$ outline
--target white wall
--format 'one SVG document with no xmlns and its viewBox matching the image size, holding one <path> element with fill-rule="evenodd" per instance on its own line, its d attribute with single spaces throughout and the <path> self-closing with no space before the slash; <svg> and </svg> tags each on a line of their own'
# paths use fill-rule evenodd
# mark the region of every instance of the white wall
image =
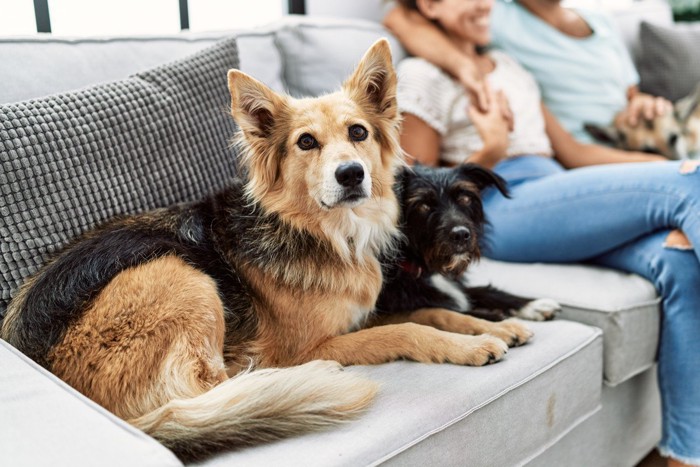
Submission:
<svg viewBox="0 0 700 467">
<path fill-rule="evenodd" d="M 362 18 L 376 21 L 380 21 L 384 12 L 395 3 L 391 0 L 306 0 L 306 11 L 308 15 L 313 15 Z M 628 9 L 635 0 L 563 0 L 564 5 L 574 7 L 582 7 L 598 9 L 615 10 Z M 647 3 L 652 0 L 645 0 L 637 3 Z"/>
<path fill-rule="evenodd" d="M 381 21 L 385 10 L 393 5 L 393 1 L 375 0 L 306 0 L 306 11 L 307 15 L 344 17 L 347 18 L 359 18 L 377 21 Z"/>
</svg>

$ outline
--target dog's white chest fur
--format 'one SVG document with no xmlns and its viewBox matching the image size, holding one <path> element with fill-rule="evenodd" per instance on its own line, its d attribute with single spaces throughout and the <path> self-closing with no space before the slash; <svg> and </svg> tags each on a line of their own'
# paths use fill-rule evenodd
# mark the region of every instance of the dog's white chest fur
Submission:
<svg viewBox="0 0 700 467">
<path fill-rule="evenodd" d="M 364 307 L 358 305 L 351 308 L 349 312 L 350 321 L 350 325 L 348 327 L 348 332 L 356 331 L 362 328 L 365 324 L 370 313 L 370 310 Z"/>
<path fill-rule="evenodd" d="M 456 311 L 464 312 L 469 311 L 471 307 L 469 302 L 463 292 L 453 283 L 440 274 L 433 274 L 430 279 L 434 287 L 453 299 L 458 308 Z"/>
<path fill-rule="evenodd" d="M 397 235 L 396 220 L 398 216 L 398 206 L 394 199 L 374 199 L 355 209 L 346 209 L 343 216 L 334 219 L 332 225 L 324 225 L 324 230 L 332 241 L 338 252 L 345 259 L 354 258 L 363 262 L 365 255 L 375 256 L 393 242 Z"/>
</svg>

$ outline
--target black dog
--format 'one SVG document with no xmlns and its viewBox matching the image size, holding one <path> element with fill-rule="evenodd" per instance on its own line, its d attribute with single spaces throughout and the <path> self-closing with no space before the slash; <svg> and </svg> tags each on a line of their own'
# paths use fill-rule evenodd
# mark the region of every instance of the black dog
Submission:
<svg viewBox="0 0 700 467">
<path fill-rule="evenodd" d="M 533 300 L 512 295 L 492 287 L 469 287 L 462 275 L 471 262 L 480 258 L 479 242 L 482 238 L 485 222 L 481 193 L 486 188 L 493 187 L 508 197 L 505 181 L 493 172 L 474 164 L 465 164 L 454 169 L 418 166 L 405 170 L 397 177 L 396 190 L 402 209 L 401 227 L 404 239 L 396 259 L 386 264 L 384 286 L 377 303 L 377 311 L 380 315 L 410 312 L 415 310 L 440 308 L 467 314 L 492 321 L 500 321 L 512 316 L 538 321 L 551 319 L 560 308 L 559 304 L 549 299 Z"/>
</svg>

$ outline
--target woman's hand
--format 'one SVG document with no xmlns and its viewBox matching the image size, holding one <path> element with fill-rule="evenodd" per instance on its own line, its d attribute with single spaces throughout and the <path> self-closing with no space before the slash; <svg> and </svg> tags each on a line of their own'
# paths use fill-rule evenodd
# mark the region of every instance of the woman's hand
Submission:
<svg viewBox="0 0 700 467">
<path fill-rule="evenodd" d="M 468 109 L 469 117 L 479 133 L 483 142 L 483 149 L 470 157 L 470 161 L 478 163 L 489 168 L 494 167 L 499 161 L 505 157 L 510 143 L 509 136 L 512 125 L 504 115 L 504 108 L 509 108 L 507 99 L 501 91 L 495 92 L 486 84 L 486 91 L 491 104 L 487 111 L 482 111 L 474 105 L 470 105 Z"/>
<path fill-rule="evenodd" d="M 465 56 L 457 66 L 457 70 L 455 76 L 460 83 L 465 89 L 469 95 L 470 103 L 474 103 L 482 112 L 489 112 L 493 97 L 484 75 L 478 69 L 473 59 Z M 500 107 L 502 115 L 507 122 L 511 131 L 513 130 L 514 121 L 512 111 L 506 100 L 506 106 L 501 103 Z"/>
</svg>

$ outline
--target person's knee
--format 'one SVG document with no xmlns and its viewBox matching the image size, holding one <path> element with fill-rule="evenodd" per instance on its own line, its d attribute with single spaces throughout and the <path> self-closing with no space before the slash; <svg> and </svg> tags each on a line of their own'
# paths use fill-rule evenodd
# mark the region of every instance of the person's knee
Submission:
<svg viewBox="0 0 700 467">
<path fill-rule="evenodd" d="M 675 189 L 677 194 L 681 196 L 684 200 L 684 205 L 692 211 L 697 210 L 698 206 L 700 191 L 700 180 L 697 179 L 700 177 L 700 160 L 686 160 L 681 162 L 678 168 L 679 178 L 675 179 L 671 182 L 670 189 Z"/>
<path fill-rule="evenodd" d="M 653 255 L 649 263 L 652 269 L 652 274 L 656 279 L 657 288 L 666 297 L 672 294 L 678 297 L 685 296 L 689 293 L 696 295 L 697 286 L 700 282 L 700 266 L 693 249 L 681 246 L 668 246 L 668 237 L 676 237 L 673 232 L 668 236 L 663 248 Z M 682 232 L 679 238 L 671 240 L 681 245 L 684 243 Z"/>
</svg>

